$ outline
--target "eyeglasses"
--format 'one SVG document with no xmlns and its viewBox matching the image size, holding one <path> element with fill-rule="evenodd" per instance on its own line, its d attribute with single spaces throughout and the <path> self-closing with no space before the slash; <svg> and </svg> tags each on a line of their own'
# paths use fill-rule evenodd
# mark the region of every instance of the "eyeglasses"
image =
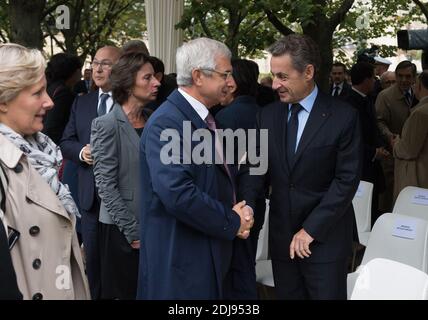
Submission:
<svg viewBox="0 0 428 320">
<path fill-rule="evenodd" d="M 220 75 L 222 79 L 227 80 L 231 75 L 232 77 L 232 72 L 230 71 L 223 71 L 225 72 L 220 71 L 210 68 L 200 68 L 200 70 L 214 72 Z"/>
<path fill-rule="evenodd" d="M 100 65 L 101 67 L 101 69 L 106 70 L 111 69 L 113 64 L 112 62 L 101 61 L 101 62 L 94 60 L 91 64 L 92 69 L 97 69 Z"/>
</svg>

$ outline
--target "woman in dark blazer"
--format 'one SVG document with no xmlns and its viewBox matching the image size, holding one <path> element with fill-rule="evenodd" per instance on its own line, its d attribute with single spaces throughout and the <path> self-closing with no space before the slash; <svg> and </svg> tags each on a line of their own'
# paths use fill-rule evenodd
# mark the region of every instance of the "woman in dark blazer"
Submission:
<svg viewBox="0 0 428 320">
<path fill-rule="evenodd" d="M 101 202 L 100 213 L 101 233 L 101 299 L 135 299 L 138 275 L 138 256 L 140 244 L 139 237 L 139 205 L 140 183 L 139 154 L 139 139 L 149 114 L 144 110 L 144 106 L 156 99 L 160 83 L 154 76 L 154 71 L 149 57 L 141 52 L 131 52 L 123 55 L 114 66 L 110 77 L 112 85 L 112 92 L 115 103 L 111 112 L 94 120 L 92 124 L 91 137 L 91 145 L 94 162 L 94 176 Z"/>
<path fill-rule="evenodd" d="M 216 114 L 216 119 L 220 127 L 224 129 L 229 128 L 233 130 L 242 129 L 246 130 L 255 129 L 256 123 L 256 115 L 260 109 L 256 101 L 258 87 L 257 76 L 254 70 L 253 62 L 242 59 L 233 59 L 232 64 L 233 69 L 232 76 L 233 80 L 230 85 L 228 93 L 224 98 L 221 104 L 226 106 Z M 257 201 L 254 216 L 254 225 L 251 231 L 249 238 L 245 240 L 239 239 L 234 239 L 234 250 L 232 262 L 225 286 L 225 290 L 224 295 L 226 299 L 257 299 L 256 285 L 255 262 L 258 238 L 259 233 L 264 221 L 265 209 L 265 194 L 261 194 L 259 200 Z M 234 160 L 237 165 L 245 154 L 239 154 L 239 148 L 235 148 Z"/>
</svg>

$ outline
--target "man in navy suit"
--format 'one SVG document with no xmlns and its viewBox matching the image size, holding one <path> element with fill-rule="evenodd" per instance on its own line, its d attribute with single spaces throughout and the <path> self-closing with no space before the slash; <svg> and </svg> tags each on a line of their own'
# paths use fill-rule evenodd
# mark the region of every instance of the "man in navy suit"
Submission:
<svg viewBox="0 0 428 320">
<path fill-rule="evenodd" d="M 109 112 L 113 103 L 109 78 L 113 64 L 119 59 L 120 51 L 117 47 L 106 46 L 101 48 L 97 51 L 92 64 L 93 79 L 99 90 L 90 93 L 82 96 L 77 96 L 73 104 L 69 121 L 65 129 L 60 143 L 60 147 L 64 157 L 78 164 L 78 198 L 80 206 L 82 219 L 81 222 L 81 230 L 86 259 L 86 267 L 92 299 L 99 299 L 100 290 L 100 264 L 98 236 L 99 199 L 95 187 L 93 171 L 93 161 L 89 144 L 90 140 L 91 128 L 92 120 L 101 115 Z"/>
<path fill-rule="evenodd" d="M 179 86 L 153 114 L 146 125 L 142 136 L 140 153 L 142 188 L 142 204 L 140 224 L 141 230 L 141 241 L 138 292 L 138 299 L 222 299 L 224 278 L 230 266 L 232 251 L 232 241 L 236 236 L 247 238 L 253 223 L 252 210 L 242 202 L 235 205 L 236 188 L 233 177 L 232 167 L 223 163 L 213 162 L 211 157 L 200 164 L 195 157 L 197 147 L 204 146 L 212 155 L 216 151 L 214 128 L 215 122 L 207 109 L 219 103 L 221 97 L 226 91 L 226 85 L 231 73 L 230 52 L 225 45 L 217 41 L 200 37 L 185 44 L 177 50 L 177 81 Z M 193 133 L 197 130 L 210 138 L 201 142 L 191 141 L 183 130 Z M 169 140 L 168 136 L 174 133 L 178 139 Z"/>
<path fill-rule="evenodd" d="M 272 55 L 271 70 L 273 77 L 273 87 L 278 93 L 281 100 L 263 108 L 257 118 L 257 128 L 268 129 L 268 169 L 272 190 L 270 201 L 269 232 L 269 245 L 272 263 L 276 295 L 278 299 L 346 299 L 346 280 L 348 259 L 352 251 L 353 225 L 354 216 L 352 201 L 360 180 L 361 152 L 360 134 L 357 111 L 345 103 L 321 92 L 316 85 L 314 79 L 320 64 L 319 50 L 313 40 L 306 36 L 294 34 L 285 37 L 275 43 L 270 49 Z M 254 207 L 255 202 L 264 186 L 265 175 L 254 175 L 244 172 L 240 180 L 241 193 L 249 206 Z"/>
</svg>

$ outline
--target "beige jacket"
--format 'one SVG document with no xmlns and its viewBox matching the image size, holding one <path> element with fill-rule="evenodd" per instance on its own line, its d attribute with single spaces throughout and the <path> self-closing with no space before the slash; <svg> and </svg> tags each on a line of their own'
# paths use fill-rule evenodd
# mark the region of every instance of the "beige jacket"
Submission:
<svg viewBox="0 0 428 320">
<path fill-rule="evenodd" d="M 19 231 L 20 237 L 10 252 L 16 273 L 19 288 L 25 299 L 89 299 L 90 295 L 79 246 L 75 230 L 75 217 L 70 217 L 54 192 L 27 160 L 26 156 L 5 137 L 0 134 L 0 161 L 8 179 L 8 186 L 6 194 L 6 209 L 5 216 L 8 226 Z"/>
<path fill-rule="evenodd" d="M 410 114 L 410 108 L 406 103 L 404 95 L 396 84 L 395 84 L 390 87 L 380 92 L 376 100 L 376 109 L 378 125 L 383 135 L 389 140 L 393 134 L 401 134 L 403 126 Z"/>
<path fill-rule="evenodd" d="M 404 125 L 401 137 L 394 146 L 395 168 L 395 181 L 394 196 L 397 197 L 400 191 L 407 186 L 415 186 L 423 188 L 428 188 L 428 97 L 425 97 L 418 105 L 414 107 L 414 110 Z"/>
</svg>

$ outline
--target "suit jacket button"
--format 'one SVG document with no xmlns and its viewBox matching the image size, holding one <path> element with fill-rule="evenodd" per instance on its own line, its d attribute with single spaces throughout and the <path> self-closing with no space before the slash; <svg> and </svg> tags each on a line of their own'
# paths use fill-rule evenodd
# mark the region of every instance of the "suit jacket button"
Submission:
<svg viewBox="0 0 428 320">
<path fill-rule="evenodd" d="M 41 264 L 41 260 L 40 259 L 36 259 L 34 260 L 32 265 L 35 270 L 38 270 L 40 268 Z"/>
<path fill-rule="evenodd" d="M 35 236 L 39 234 L 40 232 L 40 228 L 37 226 L 32 226 L 29 230 L 29 232 L 31 236 Z"/>
<path fill-rule="evenodd" d="M 15 173 L 21 173 L 23 171 L 23 167 L 21 163 L 19 163 L 13 168 L 15 169 L 13 169 Z"/>
<path fill-rule="evenodd" d="M 32 296 L 32 300 L 41 300 L 43 299 L 43 295 L 41 293 L 37 293 Z"/>
<path fill-rule="evenodd" d="M 295 185 L 294 184 L 290 184 L 289 187 L 290 189 L 294 189 Z"/>
</svg>

